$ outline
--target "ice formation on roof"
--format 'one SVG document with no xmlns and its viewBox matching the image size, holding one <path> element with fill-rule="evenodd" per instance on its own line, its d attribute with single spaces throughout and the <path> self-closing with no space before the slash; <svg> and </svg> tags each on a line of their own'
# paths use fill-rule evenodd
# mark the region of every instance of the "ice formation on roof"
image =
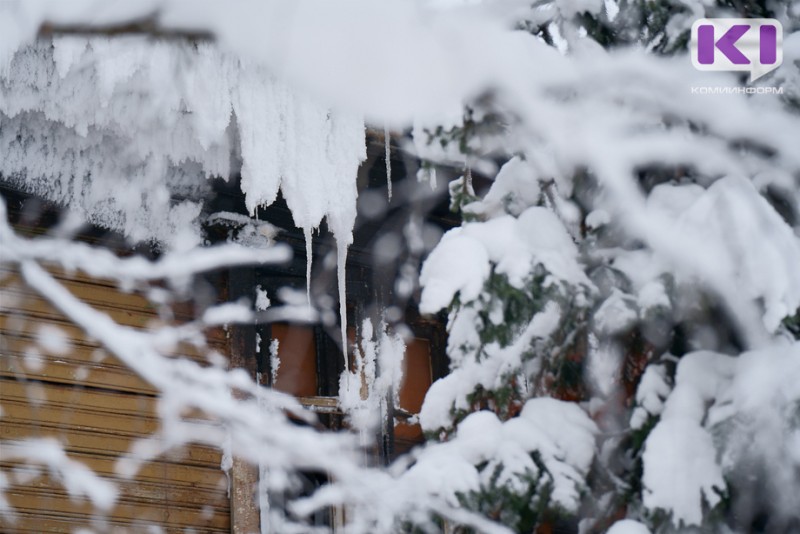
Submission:
<svg viewBox="0 0 800 534">
<path fill-rule="evenodd" d="M 249 213 L 274 202 L 280 189 L 297 224 L 308 237 L 324 218 L 338 243 L 341 281 L 356 214 L 356 172 L 367 153 L 363 118 L 332 110 L 305 97 L 273 77 L 266 69 L 221 51 L 209 43 L 167 42 L 135 36 L 109 38 L 65 36 L 19 48 L 0 78 L 0 176 L 29 192 L 77 211 L 90 222 L 120 231 L 135 241 L 148 239 L 183 248 L 199 243 L 198 219 L 210 177 L 228 177 L 232 171 L 232 155 L 241 155 L 241 185 Z"/>
<path fill-rule="evenodd" d="M 261 68 L 221 52 L 211 44 L 167 43 L 139 37 L 107 38 L 59 37 L 50 42 L 39 42 L 16 51 L 0 84 L 0 146 L 4 157 L 0 163 L 0 173 L 34 193 L 81 211 L 90 221 L 119 230 L 135 239 L 171 240 L 180 226 L 198 216 L 206 177 L 230 175 L 232 152 L 242 153 L 242 188 L 251 214 L 259 206 L 272 204 L 281 188 L 297 225 L 305 230 L 317 227 L 325 216 L 336 239 L 349 244 L 355 215 L 356 171 L 365 154 L 363 119 L 330 110 L 296 93 Z"/>
</svg>

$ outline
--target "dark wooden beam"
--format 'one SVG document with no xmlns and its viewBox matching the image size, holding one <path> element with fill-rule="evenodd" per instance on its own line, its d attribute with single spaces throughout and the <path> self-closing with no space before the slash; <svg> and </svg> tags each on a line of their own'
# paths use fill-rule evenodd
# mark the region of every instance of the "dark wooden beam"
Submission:
<svg viewBox="0 0 800 534">
<path fill-rule="evenodd" d="M 69 35 L 90 37 L 95 36 L 103 36 L 110 37 L 126 35 L 140 35 L 167 40 L 193 41 L 197 42 L 214 40 L 214 36 L 210 31 L 176 29 L 160 26 L 158 14 L 154 14 L 145 17 L 113 24 L 92 25 L 88 24 L 58 24 L 46 22 L 41 25 L 38 34 L 41 38 L 56 35 Z"/>
<path fill-rule="evenodd" d="M 256 491 L 258 487 L 258 467 L 234 455 L 231 471 L 231 530 L 233 534 L 250 534 L 260 532 L 260 513 Z M 230 367 L 244 369 L 255 381 L 257 376 L 258 362 L 256 351 L 256 328 L 254 324 L 230 325 Z M 255 274 L 253 268 L 240 268 L 228 270 L 228 300 L 235 301 L 243 297 L 253 300 L 255 296 Z"/>
</svg>

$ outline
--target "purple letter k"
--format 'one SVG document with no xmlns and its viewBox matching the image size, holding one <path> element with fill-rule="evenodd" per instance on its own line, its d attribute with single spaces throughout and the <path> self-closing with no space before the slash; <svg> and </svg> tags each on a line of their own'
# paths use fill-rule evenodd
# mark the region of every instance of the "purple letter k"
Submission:
<svg viewBox="0 0 800 534">
<path fill-rule="evenodd" d="M 714 27 L 711 25 L 699 25 L 697 35 L 698 43 L 698 64 L 714 64 L 714 49 L 718 48 L 734 65 L 750 64 L 750 62 L 744 54 L 736 48 L 735 43 L 749 30 L 750 26 L 746 25 L 733 25 L 729 29 L 718 41 L 714 42 Z"/>
</svg>

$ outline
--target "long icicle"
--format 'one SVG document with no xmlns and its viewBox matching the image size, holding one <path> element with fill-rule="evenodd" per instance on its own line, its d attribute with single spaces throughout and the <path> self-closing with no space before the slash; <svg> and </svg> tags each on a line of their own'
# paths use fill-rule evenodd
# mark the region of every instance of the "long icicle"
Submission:
<svg viewBox="0 0 800 534">
<path fill-rule="evenodd" d="M 337 270 L 339 301 L 339 306 L 343 354 L 344 356 L 344 369 L 349 372 L 349 360 L 347 348 L 348 343 L 347 334 L 346 307 L 346 283 L 345 274 L 348 245 L 343 239 L 337 239 Z"/>
<path fill-rule="evenodd" d="M 308 227 L 304 229 L 306 253 L 306 276 L 307 296 L 308 306 L 311 307 L 311 274 L 313 255 L 313 246 L 312 228 Z"/>
<path fill-rule="evenodd" d="M 392 196 L 392 185 L 391 162 L 391 144 L 390 131 L 387 125 L 384 127 L 385 147 L 385 162 L 387 179 L 387 183 L 388 201 L 391 202 Z"/>
</svg>

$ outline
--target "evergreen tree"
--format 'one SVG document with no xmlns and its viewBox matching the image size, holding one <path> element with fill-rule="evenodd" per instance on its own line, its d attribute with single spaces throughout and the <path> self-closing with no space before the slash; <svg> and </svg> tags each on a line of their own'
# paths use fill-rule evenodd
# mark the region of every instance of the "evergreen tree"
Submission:
<svg viewBox="0 0 800 534">
<path fill-rule="evenodd" d="M 690 164 L 670 162 L 641 164 L 636 170 L 637 185 L 654 217 L 667 212 L 682 231 L 698 235 L 718 256 L 720 274 L 734 280 L 744 298 L 732 297 L 710 280 L 689 276 L 642 240 L 623 217 L 606 209 L 607 187 L 589 166 L 543 172 L 534 148 L 513 144 L 517 123 L 513 113 L 501 111 L 489 95 L 469 109 L 460 128 L 429 128 L 427 142 L 452 159 L 455 146 L 466 162 L 463 175 L 450 186 L 452 208 L 460 212 L 465 223 L 445 236 L 422 268 L 422 310 L 433 312 L 447 308 L 451 374 L 433 385 L 420 418 L 430 440 L 446 442 L 472 436 L 479 417 L 487 433 L 498 432 L 508 442 L 474 457 L 481 484 L 459 495 L 462 505 L 521 532 L 549 532 L 557 524 L 581 525 L 582 532 L 604 532 L 623 517 L 639 521 L 619 523 L 614 532 L 674 532 L 692 527 L 711 532 L 785 532 L 800 528 L 800 509 L 796 454 L 800 425 L 800 390 L 790 382 L 800 371 L 797 277 L 800 221 L 796 179 L 781 184 L 758 179 L 767 167 L 756 162 L 739 177 L 712 175 Z M 519 19 L 518 26 L 568 54 L 591 45 L 621 51 L 632 46 L 685 61 L 691 23 L 702 17 L 778 18 L 788 35 L 800 28 L 800 2 L 726 1 L 696 3 L 625 0 L 618 2 L 541 2 Z M 787 115 L 797 113 L 798 88 L 795 64 L 758 82 L 783 88 L 781 103 Z M 698 118 L 659 113 L 655 121 L 663 128 L 714 137 Z M 491 161 L 505 161 L 488 191 L 475 193 L 472 182 L 474 168 L 491 169 Z M 769 150 L 754 139 L 723 139 L 729 150 L 750 155 Z M 767 342 L 755 340 L 747 326 L 753 318 L 764 324 Z M 581 456 L 589 438 L 594 455 Z M 505 432 L 513 426 L 537 436 Z M 685 255 L 696 253 L 687 243 Z"/>
</svg>

